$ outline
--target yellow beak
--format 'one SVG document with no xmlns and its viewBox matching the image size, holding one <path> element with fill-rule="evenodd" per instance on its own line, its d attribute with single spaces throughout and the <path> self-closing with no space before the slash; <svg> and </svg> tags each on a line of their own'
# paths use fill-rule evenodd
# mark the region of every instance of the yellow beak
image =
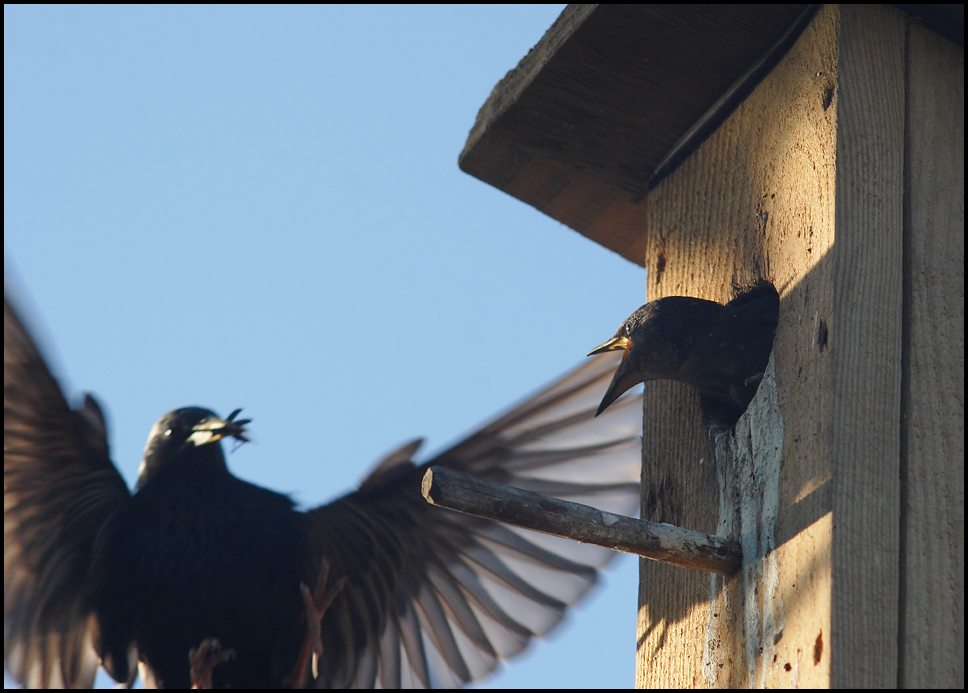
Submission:
<svg viewBox="0 0 968 693">
<path fill-rule="evenodd" d="M 590 351 L 587 356 L 618 350 L 627 350 L 630 344 L 628 337 L 623 336 L 619 337 L 614 337 Z"/>
</svg>

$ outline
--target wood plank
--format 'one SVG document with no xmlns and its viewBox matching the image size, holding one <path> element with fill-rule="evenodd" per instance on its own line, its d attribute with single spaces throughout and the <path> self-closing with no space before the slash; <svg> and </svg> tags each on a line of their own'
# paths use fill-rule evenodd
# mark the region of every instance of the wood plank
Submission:
<svg viewBox="0 0 968 693">
<path fill-rule="evenodd" d="M 904 134 L 904 53 L 906 16 L 896 9 L 868 5 L 842 5 L 838 94 L 836 237 L 832 257 L 834 282 L 828 338 L 831 361 L 831 425 L 834 523 L 832 628 L 833 654 L 831 684 L 840 687 L 896 687 L 897 663 L 900 488 L 900 421 Z"/>
<path fill-rule="evenodd" d="M 964 51 L 915 23 L 909 26 L 907 68 L 905 235 L 905 317 L 902 400 L 901 475 L 903 484 L 900 673 L 898 684 L 905 688 L 964 688 L 964 281 Z"/>
<path fill-rule="evenodd" d="M 824 335 L 833 288 L 830 253 L 834 247 L 837 123 L 838 8 L 826 5 L 772 73 L 698 151 L 648 196 L 648 298 L 684 294 L 724 301 L 730 298 L 730 285 L 766 277 L 781 290 L 781 306 L 773 357 L 775 384 L 767 378 L 731 440 L 708 441 L 693 392 L 673 384 L 658 382 L 647 387 L 643 480 L 647 488 L 642 517 L 742 539 L 750 568 L 740 578 L 701 580 L 642 562 L 641 569 L 637 682 L 638 687 L 830 686 L 832 580 L 831 443 L 830 438 L 831 358 Z M 753 441 L 763 427 L 763 415 L 772 412 L 777 417 L 766 440 Z M 780 456 L 762 454 L 779 436 Z"/>
<path fill-rule="evenodd" d="M 645 215 L 640 203 L 664 157 L 756 60 L 762 57 L 808 6 L 804 4 L 772 5 L 638 5 L 570 5 L 521 63 L 496 86 L 480 112 L 459 160 L 463 170 L 521 199 L 638 264 L 642 264 L 641 226 L 624 222 Z M 728 115 L 731 104 L 708 127 Z M 590 205 L 574 205 L 575 200 L 589 200 Z"/>
</svg>

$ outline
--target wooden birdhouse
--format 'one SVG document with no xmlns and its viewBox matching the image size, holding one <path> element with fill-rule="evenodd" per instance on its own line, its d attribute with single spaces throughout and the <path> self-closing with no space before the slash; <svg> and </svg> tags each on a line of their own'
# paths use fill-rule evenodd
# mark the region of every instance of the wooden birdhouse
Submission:
<svg viewBox="0 0 968 693">
<path fill-rule="evenodd" d="M 531 205 L 644 268 L 645 295 L 628 296 L 629 314 L 647 299 L 679 294 L 727 302 L 736 288 L 766 278 L 782 297 L 773 355 L 756 397 L 734 429 L 710 431 L 703 423 L 697 394 L 676 382 L 647 382 L 644 408 L 642 517 L 737 540 L 743 548 L 742 570 L 730 578 L 642 560 L 639 600 L 637 684 L 643 687 L 964 687 L 964 100 L 963 5 L 613 5 L 571 5 L 484 103 L 459 161 L 463 170 Z"/>
</svg>

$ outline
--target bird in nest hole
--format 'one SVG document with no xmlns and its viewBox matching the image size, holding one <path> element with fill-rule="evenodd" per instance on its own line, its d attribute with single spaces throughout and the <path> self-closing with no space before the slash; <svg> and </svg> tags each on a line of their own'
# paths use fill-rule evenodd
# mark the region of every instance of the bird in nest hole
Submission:
<svg viewBox="0 0 968 693">
<path fill-rule="evenodd" d="M 742 288 L 734 299 L 725 304 L 693 297 L 675 296 L 661 298 L 643 305 L 624 321 L 613 337 L 588 353 L 594 355 L 612 351 L 622 351 L 622 360 L 615 372 L 596 414 L 601 414 L 624 393 L 638 383 L 662 379 L 674 380 L 692 386 L 700 393 L 707 422 L 716 426 L 732 427 L 750 403 L 764 374 L 772 347 L 778 318 L 779 297 L 774 285 L 762 279 L 753 286 Z"/>
</svg>

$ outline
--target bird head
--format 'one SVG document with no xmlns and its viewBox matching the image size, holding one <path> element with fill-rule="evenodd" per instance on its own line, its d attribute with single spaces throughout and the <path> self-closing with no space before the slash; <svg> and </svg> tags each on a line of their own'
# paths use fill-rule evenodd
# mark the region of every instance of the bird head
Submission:
<svg viewBox="0 0 968 693">
<path fill-rule="evenodd" d="M 612 338 L 588 352 L 587 356 L 618 350 L 624 350 L 621 362 L 616 371 L 596 413 L 596 417 L 622 395 L 637 384 L 650 379 L 647 368 L 649 347 L 654 338 L 652 334 L 653 303 L 649 303 L 641 307 L 624 321 Z"/>
<path fill-rule="evenodd" d="M 604 396 L 596 415 L 601 414 L 608 406 L 636 384 L 659 379 L 684 380 L 680 370 L 691 324 L 703 324 L 712 314 L 721 310 L 722 306 L 710 301 L 685 297 L 665 297 L 645 304 L 626 319 L 612 338 L 590 351 L 588 356 L 609 351 L 624 350 L 623 357 Z"/>
<path fill-rule="evenodd" d="M 198 407 L 186 407 L 168 412 L 157 421 L 149 435 L 139 473 L 137 488 L 139 489 L 162 468 L 181 462 L 203 464 L 208 462 L 225 468 L 224 456 L 220 445 L 212 445 L 227 437 L 231 437 L 241 442 L 247 442 L 245 426 L 251 419 L 235 420 L 242 409 L 236 409 L 224 420 L 209 410 Z"/>
<path fill-rule="evenodd" d="M 779 296 L 771 283 L 764 281 L 744 291 L 726 305 L 697 297 L 669 296 L 647 303 L 629 317 L 611 339 L 592 350 L 588 355 L 622 349 L 624 354 L 598 410 L 599 414 L 626 391 L 638 383 L 662 379 L 674 380 L 692 386 L 706 399 L 726 404 L 726 413 L 713 415 L 705 403 L 707 417 L 714 416 L 732 425 L 751 400 L 768 361 L 777 323 Z"/>
</svg>

